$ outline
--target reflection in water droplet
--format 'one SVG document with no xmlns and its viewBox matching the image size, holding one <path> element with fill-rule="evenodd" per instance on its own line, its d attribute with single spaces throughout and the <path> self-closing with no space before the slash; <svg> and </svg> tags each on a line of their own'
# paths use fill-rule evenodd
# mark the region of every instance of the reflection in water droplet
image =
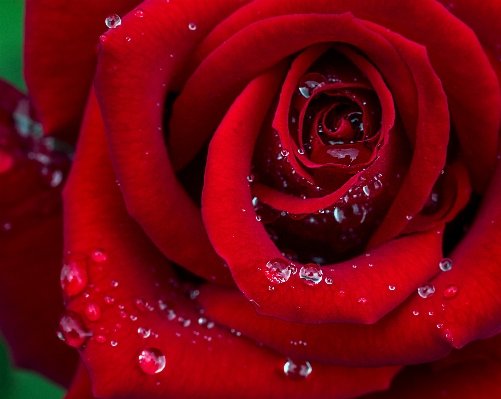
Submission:
<svg viewBox="0 0 501 399">
<path fill-rule="evenodd" d="M 320 267 L 313 263 L 309 263 L 301 267 L 299 277 L 303 279 L 305 283 L 311 286 L 316 285 L 322 281 L 323 272 Z"/>
<path fill-rule="evenodd" d="M 428 283 L 427 283 L 425 284 L 424 284 L 418 288 L 418 294 L 423 298 L 427 298 L 432 295 L 435 291 L 435 287 L 432 285 Z"/>
<path fill-rule="evenodd" d="M 151 334 L 151 330 L 144 327 L 139 327 L 137 331 L 139 335 L 143 338 L 148 338 Z"/>
<path fill-rule="evenodd" d="M 121 17 L 116 14 L 111 14 L 105 19 L 105 23 L 108 28 L 114 28 L 118 27 L 121 23 Z"/>
<path fill-rule="evenodd" d="M 100 308 L 97 304 L 93 303 L 88 303 L 86 307 L 85 308 L 85 314 L 88 320 L 93 321 L 94 321 L 98 320 L 101 316 L 101 312 Z"/>
<path fill-rule="evenodd" d="M 61 271 L 60 277 L 60 281 L 63 292 L 69 297 L 75 296 L 83 291 L 88 284 L 87 267 L 87 258 L 84 254 L 74 253 L 65 257 Z"/>
<path fill-rule="evenodd" d="M 325 283 L 329 285 L 333 284 L 333 278 L 331 277 L 326 277 L 325 279 Z"/>
<path fill-rule="evenodd" d="M 450 299 L 456 296 L 458 292 L 459 288 L 455 285 L 449 285 L 444 289 L 443 296 L 448 299 Z"/>
<path fill-rule="evenodd" d="M 283 368 L 285 375 L 289 378 L 293 380 L 303 380 L 309 376 L 312 372 L 312 368 L 311 364 L 307 361 L 299 360 L 294 362 L 292 359 L 288 359 Z"/>
<path fill-rule="evenodd" d="M 138 358 L 140 367 L 142 371 L 148 374 L 155 374 L 160 372 L 164 369 L 166 364 L 166 360 L 165 356 L 162 351 L 156 348 L 149 348 L 142 351 Z"/>
<path fill-rule="evenodd" d="M 286 282 L 290 277 L 291 273 L 290 264 L 285 260 L 280 258 L 276 258 L 266 263 L 266 267 L 265 274 L 269 281 L 273 283 L 278 284 Z"/>
<path fill-rule="evenodd" d="M 450 271 L 452 268 L 452 260 L 449 258 L 443 258 L 439 263 L 439 268 L 444 272 Z"/>
<path fill-rule="evenodd" d="M 58 328 L 57 333 L 58 337 L 62 340 L 68 345 L 77 348 L 81 348 L 88 338 L 92 336 L 92 332 L 86 329 L 80 317 L 77 313 L 71 311 L 67 311 L 62 314 L 59 320 Z"/>
</svg>

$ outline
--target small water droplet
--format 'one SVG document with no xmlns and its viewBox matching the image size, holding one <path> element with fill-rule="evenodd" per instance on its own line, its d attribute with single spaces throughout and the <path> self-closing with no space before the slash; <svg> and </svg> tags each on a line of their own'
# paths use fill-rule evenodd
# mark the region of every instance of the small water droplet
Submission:
<svg viewBox="0 0 501 399">
<path fill-rule="evenodd" d="M 407 215 L 406 218 L 408 221 L 412 220 L 413 216 L 411 215 Z"/>
<path fill-rule="evenodd" d="M 310 375 L 312 371 L 312 367 L 310 363 L 306 361 L 301 360 L 295 361 L 289 358 L 284 365 L 283 369 L 286 376 L 293 380 L 302 380 L 306 378 Z"/>
<path fill-rule="evenodd" d="M 358 299 L 358 303 L 366 304 L 368 301 L 365 297 L 361 297 Z"/>
<path fill-rule="evenodd" d="M 100 307 L 96 304 L 91 302 L 86 305 L 85 310 L 85 314 L 88 320 L 93 321 L 94 321 L 98 320 L 101 316 L 101 312 Z"/>
<path fill-rule="evenodd" d="M 80 317 L 77 313 L 70 311 L 65 311 L 61 316 L 59 320 L 57 335 L 62 340 L 68 345 L 77 348 L 81 348 L 88 338 L 92 336 L 92 332 L 86 329 Z"/>
<path fill-rule="evenodd" d="M 439 268 L 444 272 L 450 271 L 452 268 L 452 260 L 449 258 L 443 258 L 439 263 Z"/>
<path fill-rule="evenodd" d="M 164 369 L 166 364 L 166 360 L 165 356 L 162 351 L 156 348 L 147 348 L 142 351 L 138 358 L 140 367 L 142 371 L 148 374 L 155 374 L 160 372 Z"/>
<path fill-rule="evenodd" d="M 282 149 L 280 153 L 283 157 L 287 157 L 289 155 L 289 151 L 286 149 Z"/>
<path fill-rule="evenodd" d="M 458 292 L 459 288 L 455 285 L 451 284 L 444 289 L 443 296 L 448 299 L 450 299 L 456 296 Z"/>
<path fill-rule="evenodd" d="M 439 329 L 442 329 L 444 325 L 443 323 L 439 323 L 435 326 Z"/>
<path fill-rule="evenodd" d="M 118 342 L 113 340 L 113 341 L 110 342 L 111 346 L 116 347 L 118 344 Z"/>
<path fill-rule="evenodd" d="M 107 256 L 104 250 L 102 249 L 95 249 L 91 254 L 91 258 L 94 262 L 98 263 L 102 262 L 106 260 Z"/>
<path fill-rule="evenodd" d="M 389 285 L 389 287 L 388 287 L 390 291 L 393 291 L 397 288 L 393 285 Z"/>
<path fill-rule="evenodd" d="M 151 330 L 144 327 L 139 327 L 137 331 L 139 335 L 143 338 L 148 338 L 151 334 Z"/>
<path fill-rule="evenodd" d="M 301 267 L 299 275 L 301 279 L 303 279 L 305 283 L 311 286 L 316 285 L 321 282 L 323 277 L 323 273 L 320 267 L 313 263 L 309 263 Z"/>
<path fill-rule="evenodd" d="M 65 257 L 63 263 L 60 275 L 60 282 L 63 292 L 69 297 L 75 296 L 83 291 L 86 287 L 88 283 L 87 266 L 87 258 L 84 254 L 74 253 Z"/>
<path fill-rule="evenodd" d="M 269 291 L 273 291 L 275 289 L 274 286 L 269 286 L 268 289 Z"/>
<path fill-rule="evenodd" d="M 254 181 L 255 177 L 253 174 L 249 174 L 247 177 L 247 181 L 252 183 Z"/>
<path fill-rule="evenodd" d="M 144 11 L 141 9 L 136 9 L 134 15 L 137 17 L 142 18 L 144 15 Z"/>
<path fill-rule="evenodd" d="M 110 283 L 111 286 L 115 288 L 118 287 L 119 283 L 116 281 L 114 280 L 113 279 Z"/>
<path fill-rule="evenodd" d="M 419 311 L 415 310 L 412 312 L 414 316 L 418 316 L 419 315 Z"/>
<path fill-rule="evenodd" d="M 329 285 L 333 284 L 333 278 L 331 277 L 326 277 L 325 279 L 325 283 Z"/>
<path fill-rule="evenodd" d="M 106 337 L 103 335 L 97 335 L 95 338 L 95 339 L 98 343 L 102 343 L 106 342 Z"/>
<path fill-rule="evenodd" d="M 429 316 L 433 316 L 434 314 L 434 312 L 433 311 L 429 311 L 428 314 Z"/>
<path fill-rule="evenodd" d="M 339 290 L 337 295 L 340 297 L 344 297 L 346 294 L 344 290 Z"/>
<path fill-rule="evenodd" d="M 297 151 L 299 155 L 304 155 L 305 153 L 305 151 L 301 148 L 300 147 Z"/>
<path fill-rule="evenodd" d="M 418 288 L 418 294 L 423 298 L 427 298 L 432 295 L 435 291 L 435 287 L 432 285 L 428 283 L 427 283 L 425 284 L 424 284 Z"/>
<path fill-rule="evenodd" d="M 256 215 L 256 221 L 260 222 L 262 219 L 263 218 L 259 215 Z"/>
<path fill-rule="evenodd" d="M 443 335 L 445 339 L 449 342 L 453 342 L 453 335 L 451 331 L 452 330 L 446 329 L 443 331 Z"/>
<path fill-rule="evenodd" d="M 197 25 L 193 22 L 191 22 L 190 24 L 189 22 L 188 28 L 192 31 L 196 30 L 197 29 Z"/>
<path fill-rule="evenodd" d="M 110 305 L 114 302 L 114 298 L 111 296 L 105 296 L 104 299 L 105 303 L 109 305 Z"/>
<path fill-rule="evenodd" d="M 133 321 L 136 321 L 138 317 L 134 315 L 130 315 L 130 319 Z"/>
<path fill-rule="evenodd" d="M 131 37 L 128 37 L 127 35 L 126 40 L 126 41 L 130 42 L 131 41 Z"/>
<path fill-rule="evenodd" d="M 291 273 L 290 263 L 283 259 L 279 258 L 276 258 L 266 263 L 266 267 L 265 274 L 269 281 L 273 283 L 278 284 L 283 283 L 289 280 Z"/>
<path fill-rule="evenodd" d="M 121 17 L 116 14 L 112 14 L 105 18 L 105 23 L 108 28 L 114 28 L 118 27 L 121 23 Z"/>
</svg>

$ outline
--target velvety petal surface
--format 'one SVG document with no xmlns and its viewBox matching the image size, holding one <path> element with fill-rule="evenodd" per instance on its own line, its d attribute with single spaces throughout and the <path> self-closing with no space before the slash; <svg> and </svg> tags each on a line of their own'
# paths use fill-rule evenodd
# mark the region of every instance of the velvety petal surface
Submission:
<svg viewBox="0 0 501 399">
<path fill-rule="evenodd" d="M 106 31 L 105 18 L 111 14 L 123 15 L 137 4 L 140 0 L 115 0 L 109 1 L 89 0 L 73 2 L 45 0 L 26 0 L 24 57 L 25 77 L 29 92 L 41 121 L 46 135 L 54 135 L 75 142 L 77 136 L 87 97 L 94 74 L 100 35 Z"/>
</svg>

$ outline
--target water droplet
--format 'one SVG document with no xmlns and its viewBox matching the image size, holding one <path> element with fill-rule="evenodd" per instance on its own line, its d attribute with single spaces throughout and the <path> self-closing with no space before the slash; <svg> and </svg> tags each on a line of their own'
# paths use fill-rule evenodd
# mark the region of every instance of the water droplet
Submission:
<svg viewBox="0 0 501 399">
<path fill-rule="evenodd" d="M 414 316 L 418 316 L 419 315 L 419 311 L 415 310 L 412 312 Z"/>
<path fill-rule="evenodd" d="M 61 271 L 60 278 L 60 282 L 63 292 L 69 297 L 75 296 L 83 291 L 88 284 L 87 265 L 87 258 L 84 254 L 74 253 L 65 257 Z"/>
<path fill-rule="evenodd" d="M 444 272 L 450 271 L 452 268 L 452 260 L 449 258 L 443 258 L 439 263 L 439 268 Z"/>
<path fill-rule="evenodd" d="M 325 279 L 325 283 L 329 285 L 333 284 L 333 278 L 331 277 L 326 277 Z"/>
<path fill-rule="evenodd" d="M 339 290 L 337 295 L 340 297 L 344 297 L 346 294 L 344 290 Z"/>
<path fill-rule="evenodd" d="M 103 335 L 97 335 L 95 338 L 95 339 L 98 343 L 102 343 L 106 342 L 106 337 Z"/>
<path fill-rule="evenodd" d="M 448 299 L 450 299 L 456 296 L 458 292 L 459 288 L 455 285 L 449 285 L 444 289 L 443 296 Z"/>
<path fill-rule="evenodd" d="M 62 340 L 68 345 L 77 348 L 81 348 L 88 338 L 92 336 L 92 332 L 86 329 L 80 317 L 77 313 L 71 311 L 67 311 L 62 314 L 59 320 L 57 335 Z"/>
<path fill-rule="evenodd" d="M 290 278 L 291 272 L 290 264 L 285 260 L 280 258 L 276 258 L 266 263 L 266 267 L 265 274 L 269 281 L 273 283 L 278 284 L 286 282 Z"/>
<path fill-rule="evenodd" d="M 115 288 L 120 284 L 116 281 L 114 280 L 113 279 L 110 283 L 111 286 Z"/>
<path fill-rule="evenodd" d="M 259 215 L 256 215 L 256 221 L 260 222 L 262 219 L 263 218 Z"/>
<path fill-rule="evenodd" d="M 2 229 L 5 231 L 10 231 L 12 228 L 12 224 L 9 222 L 4 222 L 2 225 Z"/>
<path fill-rule="evenodd" d="M 194 22 L 190 22 L 192 23 L 189 23 L 188 28 L 192 31 L 196 30 L 197 28 L 196 24 Z"/>
<path fill-rule="evenodd" d="M 110 305 L 114 302 L 114 298 L 111 296 L 105 296 L 104 299 L 105 303 L 109 305 Z"/>
<path fill-rule="evenodd" d="M 287 157 L 289 155 L 289 151 L 286 149 L 282 149 L 280 153 L 283 157 Z"/>
<path fill-rule="evenodd" d="M 110 342 L 111 346 L 116 347 L 118 344 L 118 342 L 113 340 L 113 341 Z"/>
<path fill-rule="evenodd" d="M 442 329 L 444 325 L 443 323 L 439 323 L 435 326 L 439 329 Z"/>
<path fill-rule="evenodd" d="M 114 28 L 118 27 L 121 23 L 121 17 L 116 14 L 111 14 L 105 19 L 105 23 L 108 28 Z"/>
<path fill-rule="evenodd" d="M 174 320 L 176 318 L 176 314 L 174 310 L 174 306 L 166 301 L 162 300 L 158 300 L 158 308 L 159 312 L 163 315 L 170 321 Z"/>
<path fill-rule="evenodd" d="M 428 283 L 427 283 L 425 284 L 424 284 L 418 288 L 418 294 L 423 298 L 427 298 L 432 295 L 435 291 L 435 287 L 432 285 Z"/>
<path fill-rule="evenodd" d="M 434 314 L 434 312 L 433 311 L 429 311 L 428 314 L 429 316 L 433 316 Z"/>
<path fill-rule="evenodd" d="M 390 291 L 393 291 L 397 288 L 393 285 L 389 285 L 389 287 L 388 287 Z"/>
<path fill-rule="evenodd" d="M 141 9 L 136 9 L 134 15 L 137 17 L 142 18 L 144 15 L 144 11 Z"/>
<path fill-rule="evenodd" d="M 85 314 L 88 320 L 93 321 L 94 321 L 98 320 L 101 316 L 101 312 L 100 308 L 97 304 L 93 303 L 88 303 L 86 307 L 85 308 Z"/>
<path fill-rule="evenodd" d="M 270 286 L 269 285 L 268 290 L 273 291 L 275 289 L 274 286 Z"/>
<path fill-rule="evenodd" d="M 299 155 L 304 155 L 305 153 L 305 151 L 301 148 L 300 147 L 297 151 Z"/>
<path fill-rule="evenodd" d="M 127 36 L 126 39 L 126 41 L 130 42 L 131 41 L 131 37 Z"/>
<path fill-rule="evenodd" d="M 312 368 L 311 364 L 307 361 L 300 360 L 298 361 L 293 361 L 292 359 L 288 359 L 284 365 L 283 369 L 286 376 L 293 380 L 302 380 L 308 377 L 312 373 Z"/>
<path fill-rule="evenodd" d="M 247 181 L 252 183 L 254 181 L 255 177 L 253 174 L 249 174 L 247 177 Z"/>
<path fill-rule="evenodd" d="M 95 249 L 91 254 L 91 258 L 94 262 L 98 263 L 102 262 L 106 260 L 107 256 L 104 250 L 102 249 Z"/>
<path fill-rule="evenodd" d="M 166 360 L 165 356 L 162 351 L 156 348 L 149 348 L 142 351 L 138 358 L 140 367 L 145 373 L 150 374 L 155 374 L 160 372 L 164 369 L 166 364 Z"/>
<path fill-rule="evenodd" d="M 305 283 L 311 286 L 316 285 L 322 281 L 323 272 L 318 265 L 310 263 L 301 267 L 299 277 L 303 279 Z"/>
<path fill-rule="evenodd" d="M 413 216 L 411 215 L 407 215 L 406 218 L 408 221 L 412 220 Z"/>
<path fill-rule="evenodd" d="M 358 299 L 358 303 L 366 304 L 368 301 L 365 297 L 361 297 Z"/>
<path fill-rule="evenodd" d="M 451 331 L 452 330 L 446 329 L 443 331 L 443 335 L 445 339 L 449 342 L 453 342 L 453 335 Z"/>
<path fill-rule="evenodd" d="M 148 338 L 151 334 L 151 330 L 144 327 L 139 327 L 137 331 L 139 335 L 143 338 Z"/>
</svg>

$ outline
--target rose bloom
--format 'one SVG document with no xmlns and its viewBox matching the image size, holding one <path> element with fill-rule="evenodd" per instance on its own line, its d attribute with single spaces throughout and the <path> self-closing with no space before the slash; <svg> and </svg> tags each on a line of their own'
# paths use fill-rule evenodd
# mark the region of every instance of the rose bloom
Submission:
<svg viewBox="0 0 501 399">
<path fill-rule="evenodd" d="M 67 398 L 488 398 L 501 397 L 500 288 L 501 173 L 497 167 L 501 113 L 501 3 L 497 1 L 371 0 L 192 0 L 100 1 L 26 0 L 25 69 L 28 98 L 3 82 L 0 86 L 0 321 L 17 365 L 33 368 L 69 388 Z"/>
</svg>

